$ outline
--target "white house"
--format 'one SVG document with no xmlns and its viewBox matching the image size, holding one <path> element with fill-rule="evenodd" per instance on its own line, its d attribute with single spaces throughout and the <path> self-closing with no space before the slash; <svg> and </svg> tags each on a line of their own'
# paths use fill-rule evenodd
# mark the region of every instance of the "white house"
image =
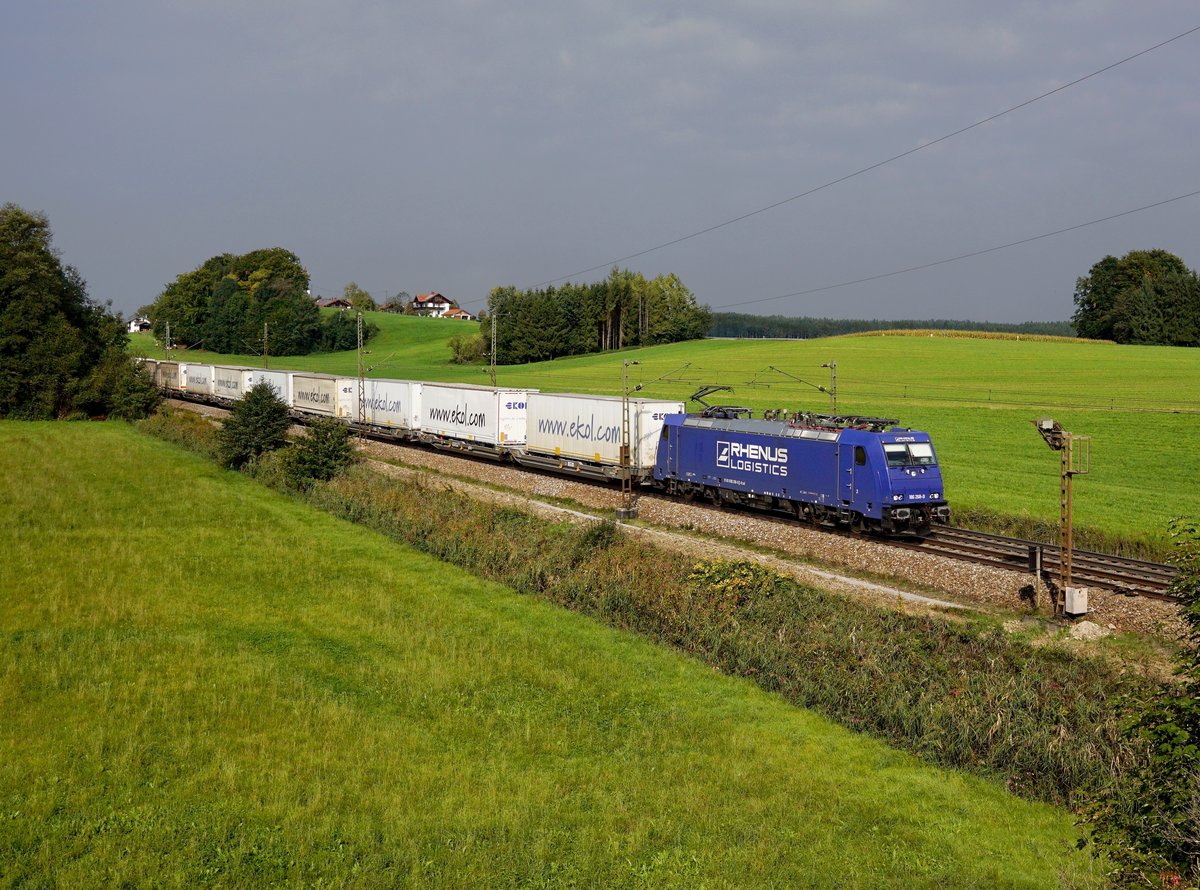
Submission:
<svg viewBox="0 0 1200 890">
<path fill-rule="evenodd" d="M 414 297 L 412 305 L 414 313 L 435 317 L 441 317 L 451 310 L 452 304 L 450 300 L 441 294 L 436 292 L 419 294 Z"/>
</svg>

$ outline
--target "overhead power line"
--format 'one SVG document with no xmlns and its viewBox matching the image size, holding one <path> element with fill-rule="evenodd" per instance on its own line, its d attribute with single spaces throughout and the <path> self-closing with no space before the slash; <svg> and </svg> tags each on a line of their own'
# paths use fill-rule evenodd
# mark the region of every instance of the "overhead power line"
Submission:
<svg viewBox="0 0 1200 890">
<path fill-rule="evenodd" d="M 1200 195 L 1200 189 L 1181 195 L 1052 231 L 926 263 L 874 275 L 774 296 L 741 301 L 711 307 L 717 309 L 739 307 L 812 294 L 875 281 L 936 267 L 1038 241 L 1155 208 Z"/>
<path fill-rule="evenodd" d="M 565 275 L 540 282 L 533 287 L 538 288 L 622 263 L 727 227 L 817 193 L 895 162 L 963 134 L 1084 82 L 1200 31 L 1199 25 L 1066 83 L 928 142 L 794 195 L 673 239 Z"/>
</svg>

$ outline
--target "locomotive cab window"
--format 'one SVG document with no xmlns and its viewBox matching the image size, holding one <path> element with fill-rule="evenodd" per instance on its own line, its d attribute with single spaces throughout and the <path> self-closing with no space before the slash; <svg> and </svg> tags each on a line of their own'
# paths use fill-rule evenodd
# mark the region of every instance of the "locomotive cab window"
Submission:
<svg viewBox="0 0 1200 890">
<path fill-rule="evenodd" d="M 854 454 L 855 456 L 855 464 L 858 466 L 865 466 L 867 462 L 866 457 L 866 452 L 864 446 L 855 446 Z"/>
<path fill-rule="evenodd" d="M 932 446 L 928 443 L 912 443 L 908 447 L 912 460 L 912 463 L 918 465 L 933 465 L 935 461 Z"/>
<path fill-rule="evenodd" d="M 884 445 L 888 467 L 923 466 L 933 465 L 935 461 L 932 446 L 928 443 L 912 443 L 907 445 L 898 443 Z"/>
</svg>

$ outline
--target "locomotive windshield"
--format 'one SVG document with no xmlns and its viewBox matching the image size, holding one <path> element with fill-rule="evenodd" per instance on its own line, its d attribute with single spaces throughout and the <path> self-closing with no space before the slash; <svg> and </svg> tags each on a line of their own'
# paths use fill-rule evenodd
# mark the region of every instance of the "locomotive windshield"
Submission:
<svg viewBox="0 0 1200 890">
<path fill-rule="evenodd" d="M 928 443 L 910 443 L 908 448 L 913 464 L 922 465 L 933 465 L 935 461 L 932 446 Z"/>
<path fill-rule="evenodd" d="M 907 444 L 895 443 L 893 444 L 885 444 L 884 448 L 888 467 L 896 467 L 933 465 L 935 461 L 932 446 L 928 443 L 913 443 Z"/>
</svg>

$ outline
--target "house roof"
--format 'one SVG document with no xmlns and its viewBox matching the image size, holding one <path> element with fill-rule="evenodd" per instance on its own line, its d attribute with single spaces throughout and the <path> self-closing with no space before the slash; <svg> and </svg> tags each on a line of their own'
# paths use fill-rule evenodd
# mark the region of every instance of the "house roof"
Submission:
<svg viewBox="0 0 1200 890">
<path fill-rule="evenodd" d="M 428 292 L 430 293 L 419 294 L 413 299 L 418 303 L 437 302 L 448 303 L 451 302 L 443 295 L 437 292 Z"/>
<path fill-rule="evenodd" d="M 449 310 L 445 313 L 446 316 L 453 317 L 460 317 L 469 318 L 474 317 L 467 311 L 457 307 Z"/>
<path fill-rule="evenodd" d="M 348 308 L 352 304 L 347 300 L 340 297 L 321 299 L 317 301 L 317 306 L 323 308 Z"/>
</svg>

